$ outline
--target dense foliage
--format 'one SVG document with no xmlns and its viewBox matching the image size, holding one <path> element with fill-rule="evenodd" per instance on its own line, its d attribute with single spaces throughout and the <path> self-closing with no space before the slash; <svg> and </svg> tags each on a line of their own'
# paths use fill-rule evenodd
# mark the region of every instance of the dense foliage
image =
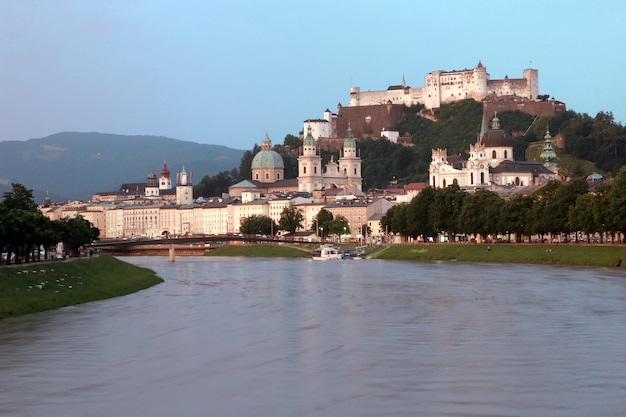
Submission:
<svg viewBox="0 0 626 417">
<path fill-rule="evenodd" d="M 3 199 L 0 203 L 0 248 L 2 252 L 2 261 L 8 264 L 15 262 L 28 262 L 41 257 L 40 248 L 44 249 L 46 258 L 49 249 L 59 242 L 64 242 L 66 252 L 71 255 L 77 255 L 80 247 L 97 239 L 99 235 L 99 230 L 86 220 L 80 217 L 52 221 L 37 210 L 37 206 L 33 199 L 32 190 L 28 189 L 21 184 L 12 183 L 12 191 L 3 193 Z"/>
<path fill-rule="evenodd" d="M 278 225 L 279 229 L 287 232 L 292 233 L 303 226 L 304 216 L 302 210 L 296 207 L 290 205 L 284 208 L 281 215 Z"/>
<path fill-rule="evenodd" d="M 587 183 L 580 179 L 564 183 L 554 181 L 550 182 L 533 195 L 527 196 L 519 195 L 509 199 L 503 199 L 496 193 L 489 190 L 478 190 L 474 193 L 463 192 L 457 185 L 444 188 L 425 187 L 411 202 L 394 206 L 386 213 L 381 222 L 384 230 L 415 239 L 432 240 L 440 234 L 446 234 L 450 241 L 479 237 L 494 239 L 499 238 L 509 241 L 513 238 L 518 242 L 537 236 L 542 240 L 549 235 L 554 239 L 590 240 L 595 235 L 601 240 L 608 238 L 612 240 L 626 232 L 626 167 L 622 167 L 613 183 L 589 193 Z"/>
<path fill-rule="evenodd" d="M 272 236 L 276 234 L 278 230 L 278 227 L 274 221 L 270 217 L 262 215 L 253 215 L 244 219 L 244 220 L 240 226 L 240 232 L 244 234 L 264 235 L 268 235 Z"/>
<path fill-rule="evenodd" d="M 444 105 L 433 111 L 430 118 L 422 117 L 423 106 L 406 107 L 402 118 L 398 124 L 400 136 L 409 136 L 413 145 L 409 147 L 376 138 L 358 139 L 358 152 L 362 159 L 364 190 L 380 188 L 392 183 L 402 185 L 413 182 L 427 181 L 432 149 L 447 149 L 448 154 L 458 154 L 465 158 L 470 145 L 478 141 L 483 119 L 483 108 L 481 103 L 471 99 Z M 596 171 L 604 175 L 616 175 L 619 169 L 626 164 L 626 129 L 621 125 L 616 123 L 611 112 L 600 112 L 594 117 L 584 114 L 580 114 L 570 110 L 551 116 L 536 117 L 520 111 L 504 111 L 498 114 L 501 128 L 513 135 L 514 160 L 539 160 L 540 146 L 531 146 L 543 141 L 548 129 L 553 137 L 560 133 L 564 139 L 564 149 L 557 148 L 558 164 L 564 177 L 582 178 Z M 194 196 L 213 196 L 235 182 L 251 178 L 251 163 L 254 156 L 261 148 L 256 143 L 253 149 L 244 153 L 239 169 L 229 173 L 220 173 L 214 181 L 207 176 L 200 182 L 207 185 L 194 187 Z M 285 164 L 285 178 L 296 178 L 298 174 L 297 165 L 298 149 L 303 142 L 297 137 L 287 134 L 282 145 L 276 145 L 272 148 L 281 155 Z M 330 159 L 331 153 L 323 151 L 320 154 L 324 165 Z M 494 115 L 487 115 L 488 123 Z M 213 183 L 223 185 L 217 188 Z"/>
</svg>

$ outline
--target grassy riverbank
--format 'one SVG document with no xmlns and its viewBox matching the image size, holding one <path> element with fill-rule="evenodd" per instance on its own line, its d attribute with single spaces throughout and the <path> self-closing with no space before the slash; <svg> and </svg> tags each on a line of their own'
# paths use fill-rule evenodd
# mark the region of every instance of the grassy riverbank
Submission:
<svg viewBox="0 0 626 417">
<path fill-rule="evenodd" d="M 548 245 L 534 244 L 497 244 L 489 246 L 485 244 L 425 244 L 421 245 L 394 245 L 378 248 L 369 254 L 367 258 L 376 259 L 429 261 L 497 262 L 504 263 L 521 263 L 588 266 L 605 267 L 616 267 L 620 259 L 626 260 L 626 246 L 610 245 L 587 245 L 565 244 Z M 626 262 L 619 267 L 626 267 Z"/>
<path fill-rule="evenodd" d="M 163 282 L 153 271 L 135 266 L 109 256 L 103 255 L 94 258 L 73 260 L 66 262 L 39 263 L 18 265 L 10 267 L 0 267 L 0 319 L 53 309 L 130 294 Z"/>
<path fill-rule="evenodd" d="M 281 245 L 266 245 L 268 244 L 251 245 L 245 244 L 247 245 L 225 245 L 212 250 L 206 254 L 209 256 L 236 256 L 259 257 L 271 257 L 294 258 L 305 258 L 311 256 L 311 251 L 305 248 L 293 247 Z"/>
</svg>

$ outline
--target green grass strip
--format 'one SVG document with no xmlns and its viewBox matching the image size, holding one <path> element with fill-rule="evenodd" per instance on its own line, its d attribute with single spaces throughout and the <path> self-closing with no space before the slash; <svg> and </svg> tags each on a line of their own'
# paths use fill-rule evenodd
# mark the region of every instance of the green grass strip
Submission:
<svg viewBox="0 0 626 417">
<path fill-rule="evenodd" d="M 614 245 L 553 244 L 555 245 L 532 244 L 420 244 L 418 245 L 392 245 L 379 248 L 369 253 L 368 258 L 396 260 L 435 261 L 490 262 L 511 263 L 518 263 L 607 267 L 617 267 L 619 262 L 621 268 L 620 258 L 626 260 L 626 246 Z"/>
<path fill-rule="evenodd" d="M 8 267 L 0 267 L 0 319 L 60 308 L 68 306 L 130 294 L 163 282 L 153 271 L 133 265 L 107 255 L 102 255 L 94 258 L 73 260 L 66 262 L 52 262 L 25 264 Z"/>
</svg>

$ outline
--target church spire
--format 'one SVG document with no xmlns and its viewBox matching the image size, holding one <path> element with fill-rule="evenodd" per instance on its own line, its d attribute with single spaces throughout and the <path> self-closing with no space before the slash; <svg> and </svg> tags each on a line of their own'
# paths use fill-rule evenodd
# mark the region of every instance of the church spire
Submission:
<svg viewBox="0 0 626 417">
<path fill-rule="evenodd" d="M 266 131 L 264 139 L 262 141 L 262 150 L 271 150 L 271 141 L 268 135 L 268 131 L 266 128 Z"/>
<path fill-rule="evenodd" d="M 556 166 L 554 159 L 556 158 L 556 154 L 553 149 L 552 144 L 552 138 L 549 131 L 549 128 L 547 128 L 546 134 L 544 137 L 544 142 L 543 149 L 540 156 L 544 161 L 544 166 L 549 167 L 547 168 Z"/>
</svg>

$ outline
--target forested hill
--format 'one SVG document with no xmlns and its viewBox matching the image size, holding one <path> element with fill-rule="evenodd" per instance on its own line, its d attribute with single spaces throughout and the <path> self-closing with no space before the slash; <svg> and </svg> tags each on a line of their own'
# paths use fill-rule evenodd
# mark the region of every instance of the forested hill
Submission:
<svg viewBox="0 0 626 417">
<path fill-rule="evenodd" d="M 509 111 L 498 113 L 501 128 L 510 133 L 514 139 L 514 159 L 519 160 L 528 160 L 538 156 L 539 152 L 533 151 L 532 143 L 542 142 L 548 129 L 553 138 L 561 134 L 566 146 L 562 149 L 555 147 L 558 158 L 557 162 L 565 176 L 576 178 L 587 176 L 594 171 L 613 176 L 626 164 L 626 129 L 621 125 L 616 123 L 611 112 L 600 112 L 594 117 L 569 110 L 553 116 L 543 116 L 536 119 L 531 115 L 517 111 Z M 411 135 L 418 169 L 413 175 L 426 179 L 431 156 L 431 149 L 446 148 L 449 154 L 459 153 L 466 159 L 469 146 L 477 141 L 482 121 L 482 105 L 472 100 L 460 102 L 443 106 L 435 112 L 436 122 L 420 117 L 418 108 L 407 109 L 400 124 L 401 134 L 407 132 Z M 363 150 L 364 160 L 368 157 Z"/>
<path fill-rule="evenodd" d="M 435 121 L 420 116 L 421 107 L 406 108 L 399 126 L 401 135 L 411 135 L 413 146 L 407 147 L 384 140 L 362 139 L 358 141 L 359 153 L 362 159 L 364 190 L 382 187 L 394 181 L 401 185 L 413 182 L 427 181 L 432 148 L 448 149 L 448 155 L 459 154 L 466 160 L 470 144 L 475 144 L 479 137 L 482 121 L 482 104 L 472 100 L 467 100 L 446 105 L 434 111 Z M 582 178 L 594 172 L 615 176 L 620 167 L 626 165 L 626 130 L 622 125 L 615 123 L 611 112 L 602 112 L 593 117 L 571 111 L 560 113 L 555 116 L 544 116 L 536 119 L 531 115 L 517 111 L 498 112 L 501 128 L 511 133 L 514 139 L 514 160 L 537 160 L 548 127 L 553 138 L 561 134 L 565 141 L 565 149 L 555 148 L 563 175 L 574 178 Z M 282 155 L 286 165 L 285 178 L 297 177 L 297 156 L 292 153 L 298 146 L 298 138 L 288 134 L 283 145 L 275 145 L 274 149 Z M 245 153 L 240 166 L 240 173 L 244 171 L 259 147 Z M 330 158 L 330 153 L 322 152 L 324 163 Z"/>
<path fill-rule="evenodd" d="M 406 108 L 399 124 L 401 137 L 407 134 L 411 137 L 413 146 L 407 147 L 384 140 L 362 139 L 358 141 L 358 152 L 362 159 L 363 190 L 383 187 L 395 182 L 400 186 L 413 182 L 426 182 L 433 149 L 447 149 L 449 155 L 458 154 L 467 160 L 469 145 L 477 143 L 482 123 L 482 104 L 473 99 L 445 105 L 433 112 L 433 120 L 420 116 L 423 107 Z M 547 128 L 553 138 L 561 137 L 566 145 L 562 149 L 554 146 L 561 175 L 572 178 L 583 178 L 595 172 L 608 176 L 615 176 L 621 167 L 626 165 L 626 129 L 615 121 L 611 112 L 601 112 L 593 117 L 570 110 L 553 116 L 534 117 L 519 111 L 509 111 L 498 113 L 501 128 L 512 134 L 514 146 L 514 159 L 519 161 L 530 160 L 540 161 L 539 156 Z M 194 188 L 195 196 L 209 196 L 218 195 L 228 190 L 228 186 L 239 180 L 251 177 L 250 166 L 253 157 L 261 148 L 257 145 L 252 149 L 243 153 L 238 172 L 223 172 L 215 176 L 202 178 Z M 294 178 L 298 176 L 297 159 L 302 140 L 293 135 L 286 135 L 283 144 L 275 144 L 273 149 L 282 156 L 285 164 L 285 178 Z M 330 158 L 330 153 L 321 151 L 324 165 Z"/>
<path fill-rule="evenodd" d="M 174 182 L 184 163 L 186 171 L 193 173 L 195 182 L 204 176 L 235 168 L 239 165 L 243 151 L 216 145 L 200 144 L 163 137 L 147 136 L 131 136 L 96 133 L 65 132 L 38 139 L 0 142 L 0 192 L 11 190 L 11 183 L 19 183 L 33 190 L 36 201 L 40 204 L 48 190 L 53 201 L 64 201 L 72 199 L 88 200 L 96 192 L 117 190 L 122 183 L 133 182 L 145 182 L 151 168 L 158 177 L 165 160 Z"/>
<path fill-rule="evenodd" d="M 543 116 L 536 119 L 529 114 L 518 111 L 509 111 L 498 113 L 501 128 L 513 135 L 513 153 L 516 161 L 537 160 L 541 147 L 533 147 L 532 144 L 542 142 L 548 128 L 553 138 L 561 134 L 566 146 L 562 149 L 555 147 L 558 158 L 557 162 L 564 176 L 582 178 L 596 171 L 605 175 L 615 176 L 621 167 L 626 165 L 626 129 L 621 125 L 616 123 L 611 112 L 600 112 L 594 117 L 570 110 L 553 116 Z M 448 150 L 448 154 L 460 154 L 466 159 L 469 145 L 476 143 L 482 122 L 482 104 L 471 100 L 442 106 L 434 114 L 438 120 L 434 122 L 419 116 L 420 107 L 407 109 L 400 123 L 401 135 L 408 131 L 414 145 L 416 170 L 405 179 L 427 181 L 432 149 L 440 148 Z M 389 177 L 400 174 L 397 178 L 404 178 L 402 174 L 391 171 Z M 386 155 L 377 155 L 378 160 L 384 160 Z M 370 157 L 363 152 L 364 160 Z"/>
</svg>

